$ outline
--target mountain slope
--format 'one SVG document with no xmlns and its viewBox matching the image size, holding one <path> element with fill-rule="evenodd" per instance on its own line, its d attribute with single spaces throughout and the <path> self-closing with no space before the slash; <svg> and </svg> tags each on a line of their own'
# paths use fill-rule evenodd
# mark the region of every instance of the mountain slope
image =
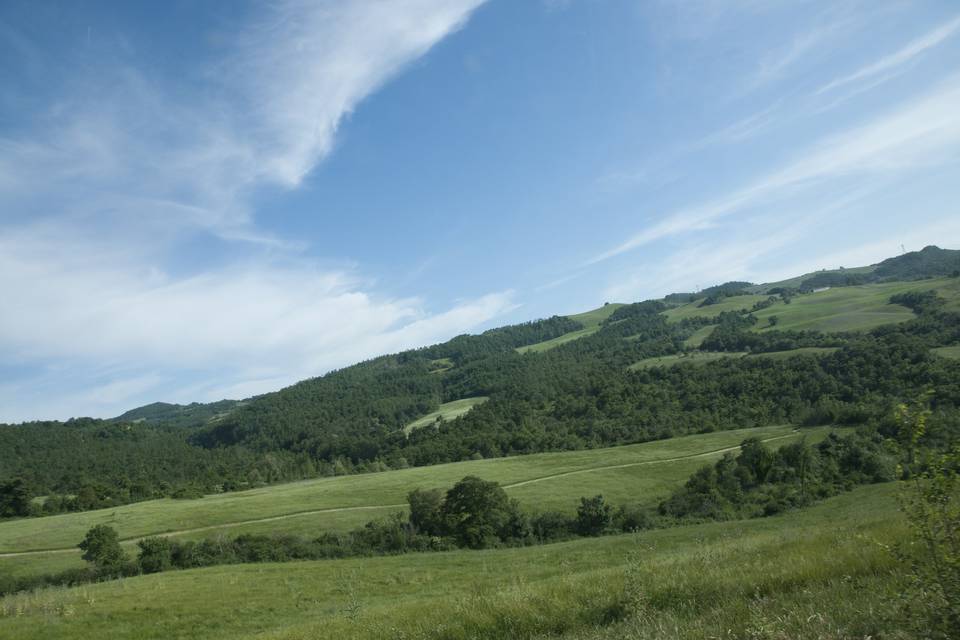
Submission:
<svg viewBox="0 0 960 640">
<path fill-rule="evenodd" d="M 587 315 L 551 318 L 457 337 L 445 343 L 380 357 L 239 403 L 228 401 L 206 405 L 150 405 L 121 416 L 138 424 L 100 421 L 0 428 L 0 480 L 24 475 L 37 492 L 76 493 L 85 488 L 112 504 L 131 498 L 130 484 L 146 484 L 148 495 L 169 495 L 184 487 L 202 491 L 253 486 L 265 482 L 545 451 L 560 451 L 643 441 L 693 433 L 772 424 L 879 419 L 896 403 L 931 386 L 941 407 L 960 404 L 954 381 L 960 377 L 960 362 L 931 355 L 930 349 L 960 344 L 959 279 L 916 280 L 949 268 L 957 252 L 932 249 L 882 262 L 885 272 L 910 277 L 905 284 L 878 283 L 817 293 L 787 293 L 778 297 L 742 295 L 746 282 L 713 287 L 717 302 L 664 300 L 607 306 Z M 709 352 L 784 352 L 803 347 L 796 357 L 739 358 L 629 370 L 636 363 L 686 353 L 700 343 Z M 482 396 L 490 399 L 435 429 L 404 429 L 449 402 Z M 886 307 L 896 303 L 898 324 L 869 325 L 831 324 L 840 307 L 849 318 L 868 313 L 867 305 Z M 183 452 L 175 466 L 154 453 L 160 447 Z M 551 348 L 523 349 L 548 343 Z"/>
</svg>

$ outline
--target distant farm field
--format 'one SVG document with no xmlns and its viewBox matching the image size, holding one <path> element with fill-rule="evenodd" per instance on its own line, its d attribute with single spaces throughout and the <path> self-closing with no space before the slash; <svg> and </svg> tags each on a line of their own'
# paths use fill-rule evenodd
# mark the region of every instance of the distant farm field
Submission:
<svg viewBox="0 0 960 640">
<path fill-rule="evenodd" d="M 370 474 L 327 478 L 272 486 L 247 491 L 215 495 L 193 500 L 153 500 L 110 509 L 0 522 L 0 570 L 24 574 L 79 565 L 79 554 L 74 547 L 93 525 L 110 524 L 125 541 L 156 534 L 174 534 L 181 538 L 202 538 L 225 534 L 282 532 L 308 536 L 324 531 L 351 529 L 375 518 L 405 509 L 406 494 L 414 488 L 447 488 L 468 474 L 499 482 L 529 510 L 557 509 L 572 513 L 580 496 L 602 494 L 614 503 L 654 504 L 687 479 L 697 468 L 736 448 L 746 437 L 759 437 L 775 447 L 801 438 L 817 440 L 830 431 L 826 428 L 795 430 L 787 425 L 709 433 L 621 447 L 470 461 Z M 2 556 L 11 553 L 47 551 L 56 552 Z"/>
<path fill-rule="evenodd" d="M 756 303 L 767 299 L 767 295 L 745 295 L 727 298 L 715 304 L 702 306 L 702 298 L 668 310 L 662 313 L 671 321 L 676 322 L 687 318 L 702 317 L 714 317 L 725 311 L 737 311 L 750 308 Z"/>
<path fill-rule="evenodd" d="M 955 359 L 960 359 L 960 346 L 951 346 L 947 347 L 941 347 L 933 349 L 933 352 L 940 356 Z"/>
<path fill-rule="evenodd" d="M 910 309 L 889 303 L 891 296 L 909 291 L 923 291 L 934 290 L 946 301 L 947 309 L 960 310 L 960 278 L 939 278 L 917 281 L 884 283 L 834 288 L 816 293 L 805 294 L 794 297 L 789 304 L 779 301 L 769 307 L 753 312 L 758 321 L 754 331 L 815 330 L 827 332 L 864 331 L 886 324 L 902 322 L 916 317 Z M 671 322 L 694 317 L 713 317 L 724 311 L 749 310 L 756 302 L 767 299 L 767 295 L 747 295 L 728 298 L 717 304 L 701 307 L 699 300 L 669 310 L 663 313 Z M 777 316 L 776 325 L 770 325 L 770 316 Z M 706 338 L 695 334 L 700 343 Z"/>
<path fill-rule="evenodd" d="M 445 403 L 440 405 L 437 410 L 426 415 L 408 424 L 404 428 L 404 432 L 409 433 L 413 430 L 418 428 L 435 425 L 438 420 L 443 421 L 448 421 L 459 417 L 467 413 L 474 407 L 487 401 L 488 397 L 482 396 L 480 397 L 466 398 Z"/>
<path fill-rule="evenodd" d="M 878 602 L 896 598 L 899 586 L 891 573 L 896 561 L 885 547 L 906 535 L 896 504 L 896 484 L 862 487 L 809 508 L 769 518 L 688 526 L 524 548 L 420 554 L 341 560 L 238 565 L 169 572 L 71 588 L 56 588 L 0 599 L 0 637 L 25 640 L 160 639 L 174 638 L 216 640 L 256 638 L 278 640 L 396 638 L 447 639 L 528 637 L 595 638 L 690 638 L 723 637 L 818 638 L 879 637 L 886 629 L 875 608 Z M 755 635 L 758 628 L 769 629 L 773 635 Z"/>
<path fill-rule="evenodd" d="M 835 352 L 838 348 L 828 347 L 806 347 L 790 350 L 748 354 L 744 352 L 712 352 L 692 351 L 687 353 L 648 358 L 628 366 L 629 370 L 636 370 L 660 366 L 673 366 L 684 363 L 699 364 L 730 358 L 747 358 L 751 359 L 766 358 L 782 360 L 801 355 L 826 355 Z"/>
<path fill-rule="evenodd" d="M 699 348 L 706 338 L 709 337 L 716 327 L 716 325 L 708 325 L 699 329 L 683 342 L 685 346 L 693 348 Z"/>
<path fill-rule="evenodd" d="M 660 366 L 671 366 L 683 363 L 689 363 L 693 364 L 710 362 L 726 358 L 740 358 L 747 354 L 740 352 L 707 352 L 693 351 L 695 352 L 648 358 L 635 363 L 627 367 L 631 370 L 636 370 Z"/>
<path fill-rule="evenodd" d="M 545 351 L 574 340 L 594 334 L 600 329 L 603 321 L 610 317 L 615 310 L 625 305 L 617 303 L 609 303 L 597 309 L 579 314 L 572 315 L 567 317 L 582 324 L 584 329 L 571 332 L 546 341 L 517 348 L 520 353 Z"/>
</svg>

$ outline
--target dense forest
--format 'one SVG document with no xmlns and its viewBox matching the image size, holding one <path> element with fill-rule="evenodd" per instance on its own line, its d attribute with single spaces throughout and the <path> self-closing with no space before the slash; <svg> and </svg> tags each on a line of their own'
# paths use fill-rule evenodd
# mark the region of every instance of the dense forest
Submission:
<svg viewBox="0 0 960 640">
<path fill-rule="evenodd" d="M 896 403 L 928 391 L 938 424 L 955 423 L 960 399 L 960 362 L 931 355 L 931 347 L 960 344 L 960 318 L 931 293 L 902 295 L 890 301 L 914 310 L 914 320 L 858 333 L 752 330 L 757 321 L 750 309 L 670 322 L 663 312 L 678 303 L 667 299 L 619 306 L 595 333 L 545 351 L 520 353 L 517 349 L 584 328 L 580 322 L 561 316 L 454 338 L 446 343 L 374 359 L 255 398 L 204 405 L 149 405 L 113 420 L 88 419 L 0 426 L 0 503 L 6 516 L 94 508 L 160 496 L 189 497 L 290 479 L 381 470 L 475 458 L 608 446 L 724 429 L 783 423 L 812 424 L 863 424 L 889 414 Z M 833 353 L 799 354 L 786 359 L 740 358 L 631 370 L 629 366 L 644 359 L 687 352 L 685 340 L 707 325 L 717 325 L 701 346 L 704 350 L 760 353 L 806 347 L 835 347 Z M 930 248 L 880 263 L 873 272 L 885 278 L 952 274 L 960 253 Z M 462 417 L 405 433 L 404 426 L 448 401 L 480 396 L 490 398 Z M 748 282 L 712 288 L 711 296 L 741 295 Z M 24 491 L 47 500 L 23 502 Z M 773 298 L 755 304 L 753 311 L 773 303 Z"/>
</svg>

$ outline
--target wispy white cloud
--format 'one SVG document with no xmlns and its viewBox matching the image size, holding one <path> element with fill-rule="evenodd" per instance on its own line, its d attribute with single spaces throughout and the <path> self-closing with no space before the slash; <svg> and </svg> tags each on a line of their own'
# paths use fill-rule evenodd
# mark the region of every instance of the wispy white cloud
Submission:
<svg viewBox="0 0 960 640">
<path fill-rule="evenodd" d="M 935 47 L 954 35 L 960 27 L 960 15 L 945 23 L 911 42 L 901 49 L 851 73 L 828 82 L 817 90 L 816 94 L 822 94 L 860 81 L 873 79 L 878 76 L 888 76 L 892 73 L 898 73 L 909 63 L 922 54 Z"/>
<path fill-rule="evenodd" d="M 691 149 L 700 149 L 715 144 L 727 144 L 736 143 L 753 137 L 782 122 L 783 118 L 781 113 L 783 106 L 783 100 L 777 100 L 772 104 L 713 133 L 704 137 L 691 147 Z"/>
<path fill-rule="evenodd" d="M 286 0 L 270 4 L 266 12 L 243 37 L 238 55 L 227 64 L 227 82 L 235 86 L 251 107 L 251 130 L 257 142 L 261 173 L 266 178 L 294 187 L 332 147 L 335 133 L 343 117 L 350 113 L 360 101 L 413 60 L 420 57 L 439 41 L 460 27 L 482 0 L 414 0 L 359 2 Z"/>
<path fill-rule="evenodd" d="M 680 248 L 648 268 L 640 269 L 618 278 L 604 289 L 603 296 L 607 300 L 628 301 L 658 297 L 674 292 L 694 291 L 704 287 L 732 280 L 749 280 L 756 276 L 756 263 L 801 237 L 800 229 L 790 227 L 763 237 L 723 243 L 719 245 L 712 242 L 694 242 Z"/>
<path fill-rule="evenodd" d="M 795 36 L 785 47 L 764 56 L 761 60 L 758 69 L 749 81 L 749 88 L 753 89 L 783 77 L 791 68 L 808 58 L 824 45 L 823 44 L 851 27 L 852 21 L 844 19 L 840 19 L 836 16 L 830 15 L 827 20 L 811 29 Z"/>
<path fill-rule="evenodd" d="M 332 150 L 338 125 L 362 100 L 460 26 L 484 0 L 406 0 L 387 2 L 285 0 L 268 4 L 233 45 L 232 52 L 210 69 L 203 90 L 158 84 L 130 63 L 102 60 L 96 72 L 53 106 L 34 130 L 19 137 L 0 138 L 0 204 L 19 205 L 17 198 L 45 192 L 50 210 L 74 209 L 78 194 L 96 194 L 102 208 L 120 210 L 123 216 L 144 216 L 144 209 L 155 212 L 169 226 L 179 223 L 207 229 L 229 239 L 264 240 L 254 227 L 249 198 L 254 189 L 271 183 L 293 188 Z M 131 199 L 148 207 L 130 206 Z"/>
<path fill-rule="evenodd" d="M 955 106 L 960 103 L 960 78 L 953 77 L 926 95 L 867 124 L 824 139 L 781 169 L 765 175 L 748 186 L 700 205 L 671 214 L 621 243 L 589 260 L 587 264 L 595 264 L 666 237 L 709 229 L 724 217 L 747 208 L 771 202 L 823 181 L 876 174 L 891 175 L 956 159 L 960 145 L 960 113 Z"/>
<path fill-rule="evenodd" d="M 694 237 L 682 242 L 664 258 L 617 275 L 604 291 L 605 298 L 623 301 L 659 297 L 671 292 L 693 291 L 729 280 L 771 280 L 769 262 L 790 246 L 801 244 L 807 245 L 829 219 L 842 215 L 873 194 L 870 189 L 861 188 L 851 190 L 824 204 L 815 207 L 797 206 L 790 209 L 779 209 L 776 216 L 755 216 L 742 221 L 741 228 L 750 233 L 726 233 L 721 241 Z M 803 272 L 791 271 L 790 276 Z"/>
<path fill-rule="evenodd" d="M 459 302 L 437 313 L 430 313 L 425 302 L 417 298 L 395 299 L 369 292 L 369 283 L 353 272 L 322 270 L 305 261 L 262 262 L 226 266 L 196 275 L 176 276 L 144 266 L 120 252 L 93 257 L 88 253 L 73 255 L 69 240 L 23 229 L 17 233 L 0 233 L 0 285 L 11 312 L 0 314 L 0 350 L 5 362 L 51 362 L 94 370 L 114 367 L 130 379 L 112 380 L 90 389 L 82 402 L 77 397 L 74 412 L 122 408 L 122 401 L 160 385 L 164 376 L 176 379 L 178 371 L 215 371 L 217 382 L 206 389 L 194 389 L 203 396 L 179 400 L 197 400 L 219 395 L 222 389 L 246 389 L 258 393 L 380 354 L 436 342 L 477 327 L 517 307 L 508 291 Z M 0 400 L 5 411 L 13 411 L 17 398 Z"/>
<path fill-rule="evenodd" d="M 484 0 L 282 0 L 262 5 L 248 27 L 225 44 L 223 58 L 180 83 L 151 76 L 123 52 L 77 65 L 76 76 L 27 127 L 0 137 L 0 289 L 13 312 L 0 314 L 0 352 L 8 361 L 110 375 L 77 391 L 48 388 L 60 401 L 46 402 L 9 385 L 0 390 L 1 421 L 30 411 L 25 396 L 49 417 L 121 410 L 119 404 L 143 393 L 170 392 L 178 375 L 205 371 L 219 378 L 215 388 L 256 393 L 377 354 L 437 341 L 472 329 L 515 307 L 508 292 L 490 294 L 439 309 L 416 297 L 399 299 L 381 291 L 357 269 L 331 269 L 301 256 L 302 244 L 268 234 L 258 225 L 253 205 L 258 191 L 272 186 L 293 189 L 333 150 L 339 125 L 363 100 L 461 26 Z M 176 264 L 182 243 L 212 233 L 230 256 L 193 269 Z M 204 399 L 217 389 L 193 385 L 195 392 Z"/>
</svg>

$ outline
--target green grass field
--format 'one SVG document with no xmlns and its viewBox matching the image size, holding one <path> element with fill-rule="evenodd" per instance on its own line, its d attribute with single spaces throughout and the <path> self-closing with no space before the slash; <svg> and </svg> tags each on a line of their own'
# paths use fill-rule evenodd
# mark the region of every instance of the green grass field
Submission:
<svg viewBox="0 0 960 640">
<path fill-rule="evenodd" d="M 601 493 L 613 503 L 655 504 L 688 478 L 696 469 L 738 446 L 742 440 L 753 435 L 769 441 L 772 447 L 804 437 L 813 442 L 827 434 L 829 428 L 794 430 L 786 425 L 710 433 L 619 447 L 463 462 L 362 475 L 334 477 L 266 487 L 247 491 L 209 496 L 195 500 L 155 500 L 110 509 L 0 522 L 0 570 L 19 575 L 54 571 L 81 564 L 75 546 L 93 525 L 109 524 L 127 541 L 150 535 L 177 532 L 178 539 L 205 538 L 225 534 L 281 532 L 309 536 L 327 530 L 343 530 L 360 526 L 369 520 L 405 509 L 406 493 L 415 488 L 447 488 L 468 474 L 498 481 L 529 510 L 574 510 L 579 497 Z M 6 554 L 47 550 L 58 552 L 11 556 Z"/>
<path fill-rule="evenodd" d="M 791 304 L 777 303 L 754 314 L 760 320 L 754 330 L 815 330 L 827 332 L 864 331 L 886 324 L 905 321 L 915 317 L 911 310 L 901 306 L 888 304 L 892 295 L 908 291 L 936 290 L 945 300 L 947 310 L 960 311 L 960 278 L 940 278 L 910 282 L 882 283 L 851 287 L 839 287 L 818 293 L 806 294 L 793 298 Z M 700 307 L 701 299 L 665 311 L 664 315 L 673 322 L 696 317 L 714 317 L 722 312 L 750 309 L 755 303 L 769 298 L 767 294 L 751 294 L 726 299 L 715 305 Z M 565 343 L 596 333 L 605 319 L 623 304 L 612 303 L 589 312 L 568 316 L 584 324 L 584 328 L 547 341 L 517 348 L 520 353 L 545 351 Z M 703 327 L 685 341 L 686 346 L 699 347 L 714 327 Z M 775 327 L 769 327 L 769 317 L 776 315 L 779 320 Z M 756 290 L 765 290 L 780 283 L 757 285 Z M 850 273 L 871 271 L 872 267 L 851 269 Z M 795 279 L 798 285 L 801 279 Z"/>
<path fill-rule="evenodd" d="M 700 317 L 714 317 L 725 311 L 737 311 L 750 308 L 756 303 L 767 299 L 767 295 L 744 295 L 724 299 L 716 304 L 700 307 L 702 299 L 697 300 L 668 310 L 662 313 L 671 321 L 676 322 L 687 318 Z"/>
<path fill-rule="evenodd" d="M 617 309 L 625 305 L 618 303 L 610 303 L 596 309 L 579 314 L 567 316 L 583 325 L 583 329 L 568 333 L 546 341 L 517 348 L 518 353 L 535 352 L 542 352 L 574 340 L 594 334 L 600 329 L 601 323 L 605 320 Z"/>
<path fill-rule="evenodd" d="M 809 273 L 782 281 L 757 285 L 747 289 L 757 293 L 765 293 L 774 288 L 799 288 L 803 281 L 824 272 L 822 271 Z M 876 270 L 876 266 L 861 267 L 844 269 L 843 273 L 854 275 L 871 273 Z M 829 272 L 839 272 L 839 270 L 823 270 Z"/>
<path fill-rule="evenodd" d="M 431 368 L 430 373 L 437 374 L 445 373 L 454 367 L 454 361 L 450 358 L 441 358 L 430 361 L 430 366 Z"/>
<path fill-rule="evenodd" d="M 11 639 L 258 639 L 484 638 L 832 638 L 897 637 L 884 617 L 896 611 L 899 585 L 891 571 L 896 562 L 885 546 L 903 537 L 905 530 L 894 499 L 896 484 L 866 486 L 803 510 L 769 518 L 688 526 L 524 548 L 420 554 L 356 559 L 225 566 L 150 575 L 71 588 L 52 588 L 0 599 L 0 637 Z"/>
<path fill-rule="evenodd" d="M 685 346 L 693 348 L 699 348 L 706 339 L 713 331 L 716 327 L 716 325 L 707 325 L 709 326 L 702 327 L 695 332 L 683 342 Z"/>
<path fill-rule="evenodd" d="M 838 348 L 828 347 L 807 347 L 790 350 L 750 354 L 742 352 L 708 352 L 694 351 L 688 353 L 649 358 L 640 361 L 629 366 L 629 370 L 635 370 L 659 366 L 673 366 L 683 363 L 701 364 L 727 358 L 770 358 L 780 360 L 786 359 L 800 355 L 825 355 L 835 352 Z"/>
<path fill-rule="evenodd" d="M 747 358 L 770 358 L 780 360 L 786 359 L 800 355 L 828 355 L 838 350 L 834 347 L 806 347 L 790 350 L 750 354 Z"/>
<path fill-rule="evenodd" d="M 726 358 L 741 358 L 747 354 L 740 352 L 704 352 L 696 351 L 688 353 L 663 356 L 644 359 L 629 366 L 628 369 L 632 370 L 636 370 L 660 366 L 672 366 L 683 363 L 691 363 L 696 364 L 710 362 Z"/>
<path fill-rule="evenodd" d="M 942 357 L 945 357 L 953 359 L 960 359 L 960 346 L 950 346 L 946 347 L 933 348 L 933 352 Z"/>
<path fill-rule="evenodd" d="M 907 291 L 932 289 L 931 280 L 922 282 L 875 284 L 861 286 L 834 288 L 822 292 L 802 295 L 794 298 L 789 305 L 781 303 L 754 313 L 759 321 L 754 329 L 759 331 L 782 330 L 816 330 L 828 332 L 853 331 L 865 331 L 881 325 L 905 321 L 914 318 L 913 312 L 905 307 L 889 304 L 890 296 Z M 775 327 L 768 328 L 768 318 L 775 315 L 780 319 Z"/>
<path fill-rule="evenodd" d="M 467 398 L 449 402 L 440 405 L 437 410 L 422 417 L 408 424 L 404 428 L 404 432 L 408 434 L 415 429 L 427 426 L 435 425 L 438 419 L 445 421 L 453 420 L 467 413 L 474 407 L 488 400 L 486 396 Z"/>
<path fill-rule="evenodd" d="M 886 324 L 905 321 L 915 317 L 911 310 L 901 306 L 888 304 L 890 297 L 902 292 L 936 290 L 945 300 L 949 310 L 960 310 L 960 278 L 941 278 L 908 282 L 881 283 L 860 286 L 832 288 L 826 291 L 796 296 L 789 305 L 780 302 L 754 313 L 759 322 L 753 330 L 760 331 L 793 330 L 815 330 L 827 332 L 864 331 Z M 756 301 L 767 299 L 765 295 L 746 295 L 727 299 L 716 305 L 698 307 L 700 300 L 663 312 L 672 321 L 693 317 L 713 317 L 724 311 L 733 311 L 751 308 Z M 770 316 L 777 316 L 779 321 L 774 327 L 769 326 Z"/>
</svg>

